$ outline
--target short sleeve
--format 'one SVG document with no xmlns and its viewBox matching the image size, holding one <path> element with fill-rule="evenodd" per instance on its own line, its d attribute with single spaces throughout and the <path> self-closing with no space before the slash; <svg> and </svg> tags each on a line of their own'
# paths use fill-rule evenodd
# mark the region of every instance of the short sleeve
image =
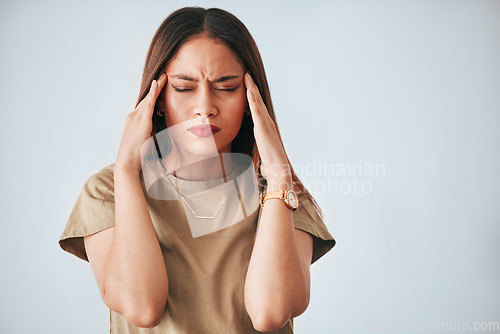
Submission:
<svg viewBox="0 0 500 334">
<path fill-rule="evenodd" d="M 85 249 L 83 237 L 90 235 L 114 226 L 114 164 L 112 164 L 102 169 L 98 172 L 90 176 L 86 181 L 73 208 L 59 241 L 59 245 L 63 250 L 72 254 L 88 262 L 88 258 Z"/>
<path fill-rule="evenodd" d="M 303 191 L 298 191 L 297 194 L 299 198 L 299 206 L 293 214 L 295 228 L 307 232 L 313 236 L 313 252 L 311 264 L 315 262 L 335 246 L 336 242 L 329 232 L 326 226 L 312 203 Z"/>
</svg>

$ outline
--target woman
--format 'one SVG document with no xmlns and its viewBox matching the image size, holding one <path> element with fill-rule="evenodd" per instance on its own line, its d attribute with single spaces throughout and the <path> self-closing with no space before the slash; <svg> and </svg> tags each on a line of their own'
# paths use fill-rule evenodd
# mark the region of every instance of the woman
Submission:
<svg viewBox="0 0 500 334">
<path fill-rule="evenodd" d="M 250 333 L 261 332 L 292 333 L 293 318 L 303 313 L 308 306 L 310 285 L 309 266 L 334 246 L 335 242 L 324 224 L 318 206 L 294 173 L 283 146 L 276 122 L 264 69 L 257 46 L 245 26 L 232 14 L 216 8 L 185 7 L 174 12 L 161 24 L 154 37 L 146 59 L 140 95 L 135 110 L 127 116 L 116 162 L 105 167 L 88 179 L 75 205 L 59 242 L 63 249 L 89 262 L 104 301 L 110 309 L 111 333 Z"/>
</svg>

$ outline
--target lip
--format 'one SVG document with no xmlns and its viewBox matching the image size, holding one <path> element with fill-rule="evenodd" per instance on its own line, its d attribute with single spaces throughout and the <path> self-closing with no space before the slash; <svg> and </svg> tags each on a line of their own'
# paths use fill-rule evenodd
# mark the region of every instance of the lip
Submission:
<svg viewBox="0 0 500 334">
<path fill-rule="evenodd" d="M 221 130 L 220 129 L 220 128 L 214 125 L 210 124 L 197 124 L 199 125 L 195 125 L 188 128 L 188 131 L 199 137 L 207 137 L 211 136 Z"/>
</svg>

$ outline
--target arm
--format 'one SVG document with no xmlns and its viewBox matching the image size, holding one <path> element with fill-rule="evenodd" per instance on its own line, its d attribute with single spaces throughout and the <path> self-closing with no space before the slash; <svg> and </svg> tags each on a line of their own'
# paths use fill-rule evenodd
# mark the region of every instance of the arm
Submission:
<svg viewBox="0 0 500 334">
<path fill-rule="evenodd" d="M 301 314 L 306 310 L 309 302 L 310 278 L 309 270 L 312 256 L 313 243 L 311 234 L 293 228 L 293 211 L 285 206 L 282 200 L 268 200 L 263 207 L 254 247 L 251 257 L 245 283 L 245 304 L 255 328 L 260 331 L 272 331 L 281 328 L 288 320 Z M 291 190 L 291 180 L 282 182 L 268 182 L 267 192 L 283 189 L 288 184 L 287 188 Z"/>
<path fill-rule="evenodd" d="M 168 279 L 163 256 L 151 219 L 145 198 L 140 183 L 138 172 L 118 168 L 115 172 L 115 230 L 113 244 L 105 273 L 104 288 L 104 295 L 111 305 L 121 306 L 125 314 L 143 319 L 146 324 L 159 322 L 167 300 L 168 292 Z"/>
<path fill-rule="evenodd" d="M 84 238 L 85 246 L 89 260 L 104 301 L 109 308 L 121 314 L 132 324 L 139 327 L 154 327 L 159 323 L 167 301 L 168 291 L 168 278 L 163 256 L 151 219 L 147 204 L 140 182 L 139 174 L 141 166 L 139 148 L 145 141 L 149 132 L 154 103 L 159 92 L 166 81 L 166 74 L 157 82 L 153 82 L 150 92 L 134 111 L 127 116 L 125 128 L 114 172 L 115 212 L 115 226 Z"/>
<path fill-rule="evenodd" d="M 280 200 L 267 200 L 261 213 L 259 226 L 246 277 L 244 290 L 245 306 L 255 328 L 260 331 L 270 331 L 279 329 L 292 317 L 296 317 L 306 310 L 309 300 L 309 269 L 312 257 L 313 242 L 310 234 L 294 229 L 293 212 Z M 244 77 L 249 106 L 254 124 L 254 137 L 261 159 L 261 173 L 267 181 L 267 192 L 283 189 L 292 189 L 291 169 L 275 123 L 271 117 L 257 87 L 247 72 Z"/>
<path fill-rule="evenodd" d="M 151 220 L 143 192 L 141 188 L 138 175 L 130 171 L 115 168 L 115 226 L 92 235 L 84 237 L 85 246 L 89 260 L 104 301 L 109 308 L 121 314 L 131 323 L 139 327 L 153 327 L 158 324 L 165 306 L 168 294 L 168 279 L 163 256 Z"/>
</svg>

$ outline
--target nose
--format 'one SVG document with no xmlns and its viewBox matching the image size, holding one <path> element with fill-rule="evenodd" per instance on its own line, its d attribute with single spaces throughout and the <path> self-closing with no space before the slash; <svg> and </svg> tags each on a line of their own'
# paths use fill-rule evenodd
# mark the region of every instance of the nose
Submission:
<svg viewBox="0 0 500 334">
<path fill-rule="evenodd" d="M 213 116 L 217 114 L 217 109 L 214 103 L 213 93 L 209 87 L 200 87 L 199 91 L 197 95 L 196 104 L 194 110 L 195 115 L 205 117 Z"/>
</svg>

